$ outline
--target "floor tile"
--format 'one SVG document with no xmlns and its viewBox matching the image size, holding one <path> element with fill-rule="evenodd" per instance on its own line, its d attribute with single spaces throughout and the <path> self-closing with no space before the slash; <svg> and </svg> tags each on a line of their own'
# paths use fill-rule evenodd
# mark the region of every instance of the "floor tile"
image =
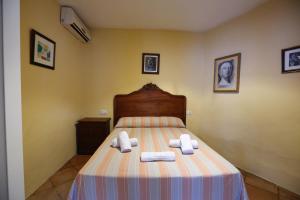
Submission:
<svg viewBox="0 0 300 200">
<path fill-rule="evenodd" d="M 62 199 L 67 199 L 67 197 L 71 188 L 73 181 L 72 179 L 71 181 L 69 181 L 61 185 L 56 186 L 55 189 L 59 195 Z"/>
<path fill-rule="evenodd" d="M 53 175 L 50 179 L 51 183 L 55 186 L 59 185 L 74 179 L 76 177 L 77 173 L 77 171 L 73 168 L 68 168 L 64 169 L 60 171 L 59 171 Z"/>
<path fill-rule="evenodd" d="M 42 191 L 48 190 L 52 188 L 53 188 L 53 184 L 48 180 L 36 190 L 35 193 L 38 193 Z"/>
<path fill-rule="evenodd" d="M 60 170 L 62 170 L 68 168 L 72 168 L 73 166 L 71 162 L 69 160 L 63 167 L 62 166 Z"/>
<path fill-rule="evenodd" d="M 246 186 L 248 194 L 249 200 L 277 200 L 277 195 L 271 192 L 260 189 L 248 184 L 246 184 Z"/>
<path fill-rule="evenodd" d="M 300 200 L 300 195 L 298 195 L 292 192 L 286 190 L 286 189 L 279 187 L 279 200 Z"/>
<path fill-rule="evenodd" d="M 278 190 L 276 185 L 263 179 L 251 174 L 248 173 L 246 174 L 245 183 L 256 187 L 261 189 L 266 190 L 275 194 L 278 194 Z"/>
<path fill-rule="evenodd" d="M 26 199 L 29 200 L 62 200 L 62 199 L 54 188 L 53 188 L 46 190 L 36 193 L 35 194 L 30 196 L 30 197 Z"/>
<path fill-rule="evenodd" d="M 76 166 L 80 164 L 85 163 L 90 159 L 91 155 L 76 155 L 78 156 L 74 156 L 70 161 L 70 163 L 74 166 Z"/>
<path fill-rule="evenodd" d="M 84 162 L 79 164 L 74 165 L 74 168 L 79 171 L 86 163 Z"/>
</svg>

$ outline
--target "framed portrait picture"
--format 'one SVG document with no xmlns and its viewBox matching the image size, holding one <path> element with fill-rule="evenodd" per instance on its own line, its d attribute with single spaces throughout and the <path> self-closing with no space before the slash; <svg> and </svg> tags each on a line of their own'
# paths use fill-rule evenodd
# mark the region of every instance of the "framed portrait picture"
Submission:
<svg viewBox="0 0 300 200">
<path fill-rule="evenodd" d="M 282 73 L 300 72 L 300 46 L 294 46 L 296 47 L 292 47 L 285 49 L 282 50 Z"/>
<path fill-rule="evenodd" d="M 239 91 L 240 72 L 241 54 L 241 53 L 231 55 L 215 59 L 214 68 L 214 92 L 233 92 L 238 93 Z"/>
<path fill-rule="evenodd" d="M 154 53 L 143 53 L 142 56 L 142 73 L 145 74 L 159 74 L 160 56 L 160 54 Z"/>
<path fill-rule="evenodd" d="M 38 32 L 34 30 L 31 30 L 31 34 L 30 43 L 31 43 L 30 48 L 30 63 L 39 66 L 47 68 L 54 70 L 55 68 L 55 49 L 56 43 L 52 40 Z"/>
</svg>

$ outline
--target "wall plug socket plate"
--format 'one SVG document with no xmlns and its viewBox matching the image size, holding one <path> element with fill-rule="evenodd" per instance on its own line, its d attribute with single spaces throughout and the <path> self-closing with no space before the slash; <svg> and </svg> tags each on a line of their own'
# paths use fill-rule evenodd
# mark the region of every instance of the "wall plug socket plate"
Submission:
<svg viewBox="0 0 300 200">
<path fill-rule="evenodd" d="M 108 113 L 107 109 L 100 109 L 99 115 L 100 114 L 101 116 L 105 116 L 109 114 Z"/>
</svg>

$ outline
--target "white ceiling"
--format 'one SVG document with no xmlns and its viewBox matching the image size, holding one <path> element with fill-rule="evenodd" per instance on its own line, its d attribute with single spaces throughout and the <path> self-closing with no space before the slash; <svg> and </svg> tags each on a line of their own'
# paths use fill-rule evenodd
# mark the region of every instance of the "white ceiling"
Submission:
<svg viewBox="0 0 300 200">
<path fill-rule="evenodd" d="M 159 29 L 170 30 L 193 31 L 204 31 L 217 26 L 233 18 L 241 15 L 267 1 L 268 0 L 58 0 L 61 5 L 67 5 L 73 7 L 73 8 L 87 25 L 92 28 L 115 28 L 138 29 Z"/>
</svg>

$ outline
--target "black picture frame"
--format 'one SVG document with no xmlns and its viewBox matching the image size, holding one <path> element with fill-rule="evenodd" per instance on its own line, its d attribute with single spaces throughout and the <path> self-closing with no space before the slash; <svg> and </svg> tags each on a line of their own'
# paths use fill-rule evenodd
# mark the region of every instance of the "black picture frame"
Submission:
<svg viewBox="0 0 300 200">
<path fill-rule="evenodd" d="M 160 62 L 160 54 L 156 53 L 143 53 L 142 56 L 142 74 L 159 74 Z"/>
<path fill-rule="evenodd" d="M 218 58 L 215 59 L 214 66 L 214 78 L 213 91 L 216 93 L 239 93 L 240 82 L 240 78 L 241 58 L 241 53 L 237 53 L 235 54 L 234 54 Z M 222 71 L 221 73 L 223 67 L 228 68 L 230 68 L 228 73 L 230 74 L 226 77 L 227 76 L 222 76 Z M 229 66 L 224 66 L 227 65 Z"/>
<path fill-rule="evenodd" d="M 300 72 L 300 45 L 291 47 L 283 49 L 282 50 L 281 54 L 282 66 L 282 74 L 289 73 Z M 291 58 L 292 57 L 294 58 Z"/>
<path fill-rule="evenodd" d="M 32 29 L 30 32 L 30 64 L 36 65 L 42 67 L 54 70 L 55 68 L 55 59 L 56 43 L 52 40 L 46 36 L 36 31 L 37 30 Z M 35 43 L 40 41 L 43 40 L 43 43 L 38 44 L 39 46 Z M 37 48 L 42 49 L 40 50 L 44 52 L 37 52 L 39 51 Z"/>
</svg>

